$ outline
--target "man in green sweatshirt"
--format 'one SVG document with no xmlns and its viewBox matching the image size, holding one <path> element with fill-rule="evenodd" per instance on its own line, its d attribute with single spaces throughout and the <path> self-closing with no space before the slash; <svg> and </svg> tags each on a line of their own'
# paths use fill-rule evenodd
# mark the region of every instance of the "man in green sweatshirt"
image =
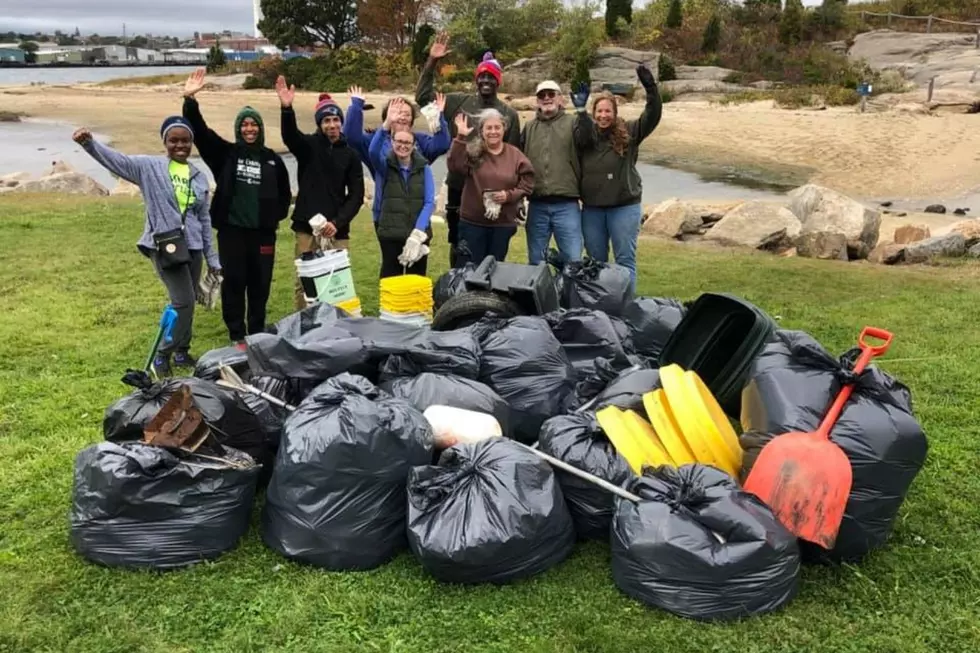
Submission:
<svg viewBox="0 0 980 653">
<path fill-rule="evenodd" d="M 450 93 L 446 95 L 443 115 L 449 126 L 452 139 L 457 136 L 454 117 L 461 112 L 473 116 L 488 108 L 494 108 L 504 116 L 506 123 L 504 141 L 516 147 L 520 147 L 520 118 L 516 111 L 498 98 L 497 92 L 502 83 L 502 68 L 488 51 L 475 71 L 476 93 Z M 438 62 L 448 54 L 448 34 L 440 33 L 429 51 L 429 56 L 417 83 L 415 99 L 418 106 L 423 107 L 435 100 L 434 81 Z M 459 210 L 465 176 L 449 172 L 446 181 L 447 188 L 446 219 L 449 231 L 450 255 L 450 265 L 456 267 L 456 248 L 458 240 Z M 480 129 L 475 129 L 469 138 L 475 138 Z"/>
</svg>

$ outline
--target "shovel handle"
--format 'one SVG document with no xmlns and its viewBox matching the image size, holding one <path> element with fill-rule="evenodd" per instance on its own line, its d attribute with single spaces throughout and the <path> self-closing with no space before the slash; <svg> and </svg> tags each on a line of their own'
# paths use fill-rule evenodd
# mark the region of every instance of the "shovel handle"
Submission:
<svg viewBox="0 0 980 653">
<path fill-rule="evenodd" d="M 876 327 L 865 327 L 860 334 L 858 341 L 861 352 L 853 368 L 853 374 L 858 375 L 864 372 L 867 366 L 873 358 L 883 355 L 890 347 L 893 337 L 892 333 Z M 853 391 L 854 383 L 844 385 L 816 432 L 824 438 L 829 438 L 831 431 Z M 871 345 L 866 338 L 874 338 L 882 341 L 881 345 Z"/>
</svg>

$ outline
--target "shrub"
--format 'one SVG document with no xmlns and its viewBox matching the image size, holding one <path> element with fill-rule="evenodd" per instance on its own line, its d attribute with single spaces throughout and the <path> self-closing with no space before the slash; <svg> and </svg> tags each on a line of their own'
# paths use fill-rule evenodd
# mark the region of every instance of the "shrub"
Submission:
<svg viewBox="0 0 980 653">
<path fill-rule="evenodd" d="M 677 79 L 676 70 L 673 61 L 669 55 L 665 53 L 661 53 L 658 62 L 658 81 L 668 81 Z"/>
</svg>

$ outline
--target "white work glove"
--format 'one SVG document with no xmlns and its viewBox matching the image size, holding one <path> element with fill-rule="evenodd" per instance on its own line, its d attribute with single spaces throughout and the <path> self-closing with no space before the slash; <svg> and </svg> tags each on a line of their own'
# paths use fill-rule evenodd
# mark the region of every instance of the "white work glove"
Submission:
<svg viewBox="0 0 980 653">
<path fill-rule="evenodd" d="M 429 254 L 429 247 L 424 244 L 428 237 L 426 233 L 418 229 L 414 229 L 407 239 L 401 253 L 398 258 L 399 263 L 406 267 L 413 265 L 423 257 Z"/>
<path fill-rule="evenodd" d="M 485 210 L 485 215 L 486 219 L 493 221 L 497 220 L 500 215 L 502 205 L 495 201 L 493 198 L 494 191 L 484 191 L 483 195 L 483 199 Z"/>
<path fill-rule="evenodd" d="M 518 225 L 523 226 L 526 224 L 528 212 L 529 207 L 527 198 L 525 196 L 519 204 L 516 217 L 516 221 Z"/>
<path fill-rule="evenodd" d="M 209 310 L 213 310 L 217 304 L 220 295 L 221 285 L 223 281 L 223 276 L 220 270 L 209 269 L 208 273 L 201 279 L 198 286 L 197 303 L 203 306 Z"/>
<path fill-rule="evenodd" d="M 421 109 L 421 113 L 426 119 L 430 132 L 435 133 L 439 131 L 440 127 L 440 117 L 441 111 L 437 104 L 433 101 Z"/>
</svg>

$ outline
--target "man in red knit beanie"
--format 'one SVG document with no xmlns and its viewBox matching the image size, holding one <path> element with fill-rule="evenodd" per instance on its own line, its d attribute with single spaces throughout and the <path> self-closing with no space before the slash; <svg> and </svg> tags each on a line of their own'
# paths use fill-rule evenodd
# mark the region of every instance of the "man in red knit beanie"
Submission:
<svg viewBox="0 0 980 653">
<path fill-rule="evenodd" d="M 276 89 L 281 105 L 281 133 L 283 142 L 297 160 L 298 190 L 291 226 L 296 238 L 296 259 L 307 253 L 320 250 L 318 235 L 331 239 L 335 249 L 349 249 L 349 225 L 363 205 L 365 192 L 363 167 L 355 150 L 349 146 L 342 133 L 344 115 L 339 105 L 326 93 L 320 94 L 313 113 L 318 131 L 312 134 L 300 133 L 292 106 L 296 88 L 287 85 L 283 75 L 276 80 Z M 305 294 L 297 276 L 295 287 L 295 305 L 298 310 L 306 307 Z M 320 213 L 327 221 L 320 231 L 315 232 L 309 220 Z"/>
<path fill-rule="evenodd" d="M 505 128 L 504 141 L 516 147 L 520 148 L 520 121 L 518 113 L 510 106 L 498 98 L 497 92 L 503 81 L 501 64 L 487 51 L 475 70 L 476 93 L 446 93 L 443 115 L 449 126 L 452 139 L 456 137 L 455 117 L 459 112 L 474 117 L 486 108 L 494 108 L 504 116 Z M 447 33 L 440 33 L 430 49 L 429 56 L 416 87 L 416 102 L 421 108 L 433 101 L 435 97 L 434 85 L 436 68 L 439 60 L 449 54 Z M 450 254 L 450 265 L 455 267 L 458 237 L 459 209 L 465 177 L 449 172 L 446 179 L 447 190 L 446 219 L 449 232 Z M 469 138 L 475 138 L 480 129 L 474 129 Z"/>
</svg>

